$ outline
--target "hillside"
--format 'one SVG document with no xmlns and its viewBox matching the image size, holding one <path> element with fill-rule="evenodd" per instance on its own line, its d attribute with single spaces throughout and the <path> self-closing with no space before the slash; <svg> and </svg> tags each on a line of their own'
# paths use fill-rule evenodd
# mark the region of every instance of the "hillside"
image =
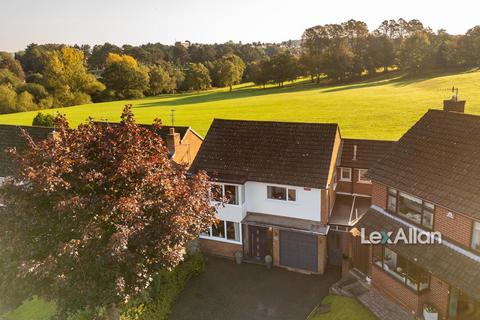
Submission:
<svg viewBox="0 0 480 320">
<path fill-rule="evenodd" d="M 170 110 L 175 109 L 175 125 L 190 125 L 200 134 L 205 135 L 213 118 L 246 119 L 312 122 L 339 122 L 342 136 L 347 137 L 386 139 L 396 139 L 403 133 L 429 108 L 441 108 L 443 99 L 449 98 L 451 94 L 448 89 L 454 86 L 459 87 L 461 98 L 467 99 L 467 112 L 480 114 L 480 70 L 450 74 L 432 74 L 414 77 L 403 77 L 395 74 L 358 83 L 334 86 L 320 86 L 305 81 L 282 88 L 273 88 L 261 89 L 250 84 L 238 86 L 234 92 L 228 93 L 228 89 L 216 89 L 208 92 L 171 95 L 128 101 L 120 101 L 83 105 L 58 109 L 67 116 L 72 125 L 76 125 L 91 116 L 97 119 L 106 119 L 110 121 L 118 121 L 123 105 L 127 103 L 133 104 L 135 114 L 139 122 L 151 123 L 154 118 L 161 118 L 165 124 L 170 124 Z M 0 123 L 29 125 L 37 111 L 13 114 L 0 115 Z M 52 113 L 57 109 L 47 110 Z"/>
</svg>

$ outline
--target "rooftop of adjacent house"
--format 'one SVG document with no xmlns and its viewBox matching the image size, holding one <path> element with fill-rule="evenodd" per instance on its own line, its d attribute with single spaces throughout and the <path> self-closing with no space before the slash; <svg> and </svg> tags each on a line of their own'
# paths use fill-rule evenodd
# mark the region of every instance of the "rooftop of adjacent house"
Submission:
<svg viewBox="0 0 480 320">
<path fill-rule="evenodd" d="M 341 157 L 339 159 L 339 165 L 344 167 L 363 168 L 368 169 L 385 156 L 392 148 L 395 142 L 395 141 L 378 140 L 356 139 L 342 139 Z"/>
<path fill-rule="evenodd" d="M 480 271 L 480 256 L 476 255 L 448 242 L 443 239 L 442 244 L 437 243 L 428 245 L 424 244 L 408 244 L 400 243 L 389 245 L 395 252 L 414 262 L 437 277 L 460 289 L 476 300 L 480 300 Z M 365 228 L 366 235 L 376 231 L 392 232 L 391 240 L 395 237 L 396 233 L 402 228 L 406 235 L 410 226 L 401 221 L 388 216 L 381 208 L 372 206 L 356 225 L 357 228 Z"/>
<path fill-rule="evenodd" d="M 451 210 L 465 214 L 480 220 L 480 116 L 435 110 L 429 110 L 411 129 L 406 132 L 387 155 L 370 169 L 370 177 L 379 182 L 427 200 Z"/>
<path fill-rule="evenodd" d="M 252 121 L 215 119 L 212 124 L 198 153 L 191 167 L 191 171 L 205 170 L 211 177 L 220 181 L 235 183 L 243 183 L 247 181 L 254 181 L 317 188 L 325 188 L 328 178 L 336 134 L 339 129 L 337 124 L 279 122 L 265 121 Z"/>
<path fill-rule="evenodd" d="M 155 131 L 164 141 L 170 132 L 170 128 L 174 128 L 175 132 L 180 134 L 180 139 L 183 139 L 188 131 L 192 129 L 191 128 L 187 126 L 163 126 L 157 130 L 153 125 L 149 124 L 139 124 L 139 126 L 154 131 Z M 96 122 L 107 125 L 116 126 L 120 124 L 116 122 L 115 122 Z"/>
<path fill-rule="evenodd" d="M 11 171 L 12 160 L 10 156 L 6 151 L 7 149 L 14 148 L 20 151 L 24 150 L 27 146 L 27 141 L 22 134 L 22 128 L 31 136 L 34 141 L 44 140 L 54 129 L 53 128 L 29 126 L 5 125 L 1 124 L 0 127 L 0 177 L 8 175 Z"/>
</svg>

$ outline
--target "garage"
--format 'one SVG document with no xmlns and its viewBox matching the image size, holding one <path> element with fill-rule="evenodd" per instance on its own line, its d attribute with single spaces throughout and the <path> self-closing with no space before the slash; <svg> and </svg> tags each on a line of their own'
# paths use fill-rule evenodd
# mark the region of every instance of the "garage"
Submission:
<svg viewBox="0 0 480 320">
<path fill-rule="evenodd" d="M 282 230 L 280 230 L 280 264 L 284 266 L 316 272 L 318 271 L 318 236 L 305 233 Z"/>
</svg>

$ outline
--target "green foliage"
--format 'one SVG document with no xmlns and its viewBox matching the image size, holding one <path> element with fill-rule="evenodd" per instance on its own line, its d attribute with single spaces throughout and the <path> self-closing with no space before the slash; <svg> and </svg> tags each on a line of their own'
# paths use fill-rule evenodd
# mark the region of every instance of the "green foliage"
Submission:
<svg viewBox="0 0 480 320">
<path fill-rule="evenodd" d="M 32 122 L 33 127 L 34 126 L 53 127 L 54 127 L 55 123 L 55 118 L 53 115 L 46 113 L 38 112 L 36 116 L 34 118 Z"/>
<path fill-rule="evenodd" d="M 34 98 L 35 99 L 35 103 L 40 103 L 40 101 L 49 97 L 49 94 L 43 86 L 39 84 L 35 83 L 26 83 L 16 88 L 18 89 L 17 90 L 18 95 L 19 94 L 26 91 L 27 92 L 31 94 Z"/>
<path fill-rule="evenodd" d="M 37 109 L 37 107 L 34 101 L 34 97 L 29 92 L 25 91 L 17 95 L 17 100 L 16 104 L 17 110 L 21 112 L 25 111 L 29 111 Z"/>
<path fill-rule="evenodd" d="M 16 87 L 20 85 L 21 84 L 21 80 L 14 74 L 9 70 L 7 69 L 0 69 L 0 85 L 9 85 L 13 87 Z"/>
<path fill-rule="evenodd" d="M 231 54 L 225 56 L 221 59 L 217 61 L 215 70 L 216 69 L 218 80 L 219 86 L 228 86 L 231 92 L 232 90 L 232 85 L 239 84 L 242 79 L 243 74 L 245 69 L 245 65 L 241 58 L 235 55 Z"/>
<path fill-rule="evenodd" d="M 160 66 L 151 66 L 149 72 L 149 93 L 152 95 L 158 95 L 162 93 L 172 93 L 176 89 L 177 85 L 175 78 L 170 75 L 167 70 Z"/>
<path fill-rule="evenodd" d="M 25 76 L 21 65 L 19 61 L 14 59 L 12 55 L 10 53 L 4 52 L 0 52 L 0 69 L 4 69 L 8 70 L 18 78 L 23 81 Z"/>
<path fill-rule="evenodd" d="M 152 283 L 144 297 L 138 301 L 133 301 L 121 317 L 122 320 L 160 320 L 167 319 L 171 309 L 176 299 L 183 289 L 188 281 L 193 277 L 203 272 L 205 266 L 205 262 L 201 254 L 199 253 L 188 257 L 181 264 L 171 271 L 163 270 L 156 274 Z"/>
<path fill-rule="evenodd" d="M 16 106 L 17 99 L 17 95 L 15 91 L 11 86 L 7 85 L 0 85 L 0 114 L 5 113 L 11 113 L 19 111 Z"/>
<path fill-rule="evenodd" d="M 203 64 L 199 63 L 190 63 L 185 74 L 185 78 L 184 83 L 185 87 L 190 90 L 193 89 L 197 91 L 203 90 L 209 88 L 211 84 L 211 80 L 210 76 L 209 71 Z"/>
<path fill-rule="evenodd" d="M 52 319 L 53 315 L 55 314 L 56 308 L 55 304 L 52 302 L 46 302 L 41 299 L 34 297 L 23 302 L 21 306 L 14 310 L 0 317 L 6 320 L 48 320 Z"/>
<path fill-rule="evenodd" d="M 108 90 L 112 91 L 118 99 L 138 98 L 143 97 L 143 93 L 148 89 L 149 81 L 148 71 L 146 67 L 139 65 L 135 59 L 129 56 L 115 55 L 111 54 L 107 60 L 107 66 L 102 74 L 102 79 Z"/>
</svg>

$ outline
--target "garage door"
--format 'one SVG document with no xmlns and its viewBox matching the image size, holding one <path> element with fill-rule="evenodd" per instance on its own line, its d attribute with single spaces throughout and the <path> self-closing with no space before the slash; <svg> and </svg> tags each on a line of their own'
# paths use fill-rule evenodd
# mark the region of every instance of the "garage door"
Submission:
<svg viewBox="0 0 480 320">
<path fill-rule="evenodd" d="M 303 233 L 280 230 L 280 265 L 317 272 L 318 270 L 318 258 L 317 260 L 318 247 L 317 236 Z"/>
</svg>

